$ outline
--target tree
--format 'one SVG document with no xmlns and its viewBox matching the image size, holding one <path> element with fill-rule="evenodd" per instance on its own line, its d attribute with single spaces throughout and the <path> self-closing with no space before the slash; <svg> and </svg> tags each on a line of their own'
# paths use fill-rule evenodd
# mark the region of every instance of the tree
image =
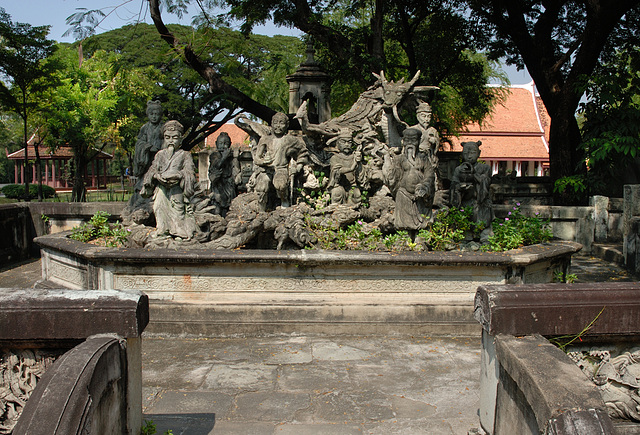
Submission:
<svg viewBox="0 0 640 435">
<path fill-rule="evenodd" d="M 338 73 L 334 96 L 345 97 L 344 109 L 355 101 L 358 94 L 374 81 L 372 73 L 385 69 L 389 78 L 405 77 L 415 73 L 412 68 L 424 66 L 429 75 L 422 78 L 426 84 L 442 85 L 437 104 L 443 112 L 440 116 L 444 132 L 454 130 L 469 121 L 480 121 L 502 93 L 499 89 L 485 87 L 491 71 L 485 58 L 476 52 L 471 44 L 476 39 L 469 37 L 470 26 L 458 27 L 465 23 L 463 11 L 455 9 L 456 1 L 446 2 L 446 7 L 441 7 L 441 1 L 399 0 L 390 3 L 381 0 L 352 2 L 342 1 L 286 1 L 260 2 L 245 0 L 207 0 L 197 2 L 203 12 L 195 21 L 212 28 L 231 18 L 241 18 L 243 34 L 248 36 L 254 24 L 273 18 L 276 24 L 296 27 L 311 36 L 321 47 L 321 56 L 325 55 L 329 65 Z M 205 56 L 193 39 L 179 38 L 163 20 L 159 0 L 148 0 L 151 17 L 159 34 L 179 56 L 205 80 L 212 94 L 223 98 L 232 108 L 240 108 L 264 120 L 270 120 L 275 111 L 232 84 Z M 87 11 L 71 17 L 68 21 L 81 34 L 87 33 L 82 21 L 95 19 L 94 11 Z M 183 13 L 190 0 L 166 0 L 167 10 Z M 210 13 L 210 7 L 230 6 L 229 15 L 215 16 Z M 403 27 L 394 29 L 396 15 L 404 18 Z M 424 55 L 426 48 L 431 57 L 432 61 Z M 384 38 L 393 38 L 390 43 Z M 444 57 L 446 62 L 438 62 Z"/>
<path fill-rule="evenodd" d="M 79 62 L 78 52 L 71 48 L 59 49 L 58 57 L 65 67 L 61 79 L 61 85 L 54 89 L 50 97 L 51 109 L 46 119 L 47 143 L 53 148 L 65 145 L 71 146 L 74 154 L 74 171 L 72 195 L 72 201 L 86 201 L 86 192 L 83 175 L 88 163 L 92 161 L 100 150 L 113 143 L 116 148 L 121 141 L 120 130 L 130 123 L 130 111 L 139 111 L 153 92 L 154 84 L 149 78 L 150 70 L 118 68 L 118 54 L 98 51 L 91 57 Z"/>
<path fill-rule="evenodd" d="M 579 150 L 581 136 L 575 114 L 584 91 L 584 84 L 603 57 L 608 55 L 623 40 L 638 41 L 638 11 L 640 0 L 619 0 L 614 2 L 599 0 L 515 1 L 493 0 L 467 0 L 475 16 L 486 25 L 491 36 L 487 43 L 494 57 L 506 57 L 508 63 L 525 66 L 534 81 L 551 119 L 549 144 L 551 174 L 553 181 L 585 171 L 583 156 Z M 565 195 L 556 199 L 566 203 L 575 199 Z"/>
<path fill-rule="evenodd" d="M 229 104 L 223 95 L 213 95 L 209 90 L 208 83 L 170 50 L 168 46 L 160 39 L 154 26 L 140 23 L 90 37 L 82 42 L 83 51 L 88 57 L 98 49 L 117 52 L 121 55 L 118 64 L 139 67 L 153 67 L 154 79 L 157 85 L 152 97 L 162 102 L 168 119 L 179 119 L 186 129 L 183 148 L 188 150 L 202 141 L 237 113 L 235 106 Z M 218 29 L 203 28 L 196 31 L 190 27 L 170 24 L 168 28 L 182 40 L 187 40 L 214 69 L 218 71 L 223 79 L 252 98 L 261 101 L 277 110 L 286 110 L 288 105 L 288 88 L 285 78 L 301 61 L 302 42 L 294 37 L 252 35 L 248 39 L 238 32 L 223 27 Z M 144 117 L 144 111 L 133 115 Z"/>
<path fill-rule="evenodd" d="M 0 7 L 0 74 L 4 80 L 0 82 L 0 103 L 7 110 L 15 112 L 21 119 L 23 126 L 23 142 L 25 153 L 24 167 L 25 173 L 25 192 L 29 193 L 29 160 L 28 149 L 29 121 L 32 115 L 42 109 L 40 97 L 44 91 L 55 85 L 55 73 L 58 65 L 48 60 L 56 49 L 54 41 L 46 39 L 49 31 L 49 26 L 34 27 L 25 23 L 14 23 L 4 9 Z M 42 176 L 38 146 L 35 146 L 37 178 L 39 180 L 38 199 L 42 201 Z"/>
<path fill-rule="evenodd" d="M 583 141 L 581 146 L 587 158 L 588 170 L 585 183 L 579 187 L 588 188 L 594 192 L 611 196 L 621 196 L 623 184 L 640 184 L 640 48 L 630 46 L 616 49 L 606 62 L 599 64 L 587 82 L 587 101 L 580 104 L 579 117 Z"/>
<path fill-rule="evenodd" d="M 466 20 L 464 10 L 458 7 L 456 1 L 406 0 L 315 1 L 299 0 L 292 3 L 287 1 L 259 2 L 248 0 L 227 0 L 231 17 L 242 21 L 242 30 L 247 33 L 256 25 L 271 19 L 277 24 L 300 29 L 320 45 L 319 56 L 335 81 L 332 89 L 332 107 L 338 113 L 346 111 L 361 92 L 371 84 L 374 74 L 383 69 L 388 78 L 412 77 L 417 71 L 421 70 L 421 83 L 440 86 L 441 90 L 436 96 L 425 96 L 433 101 L 439 129 L 444 135 L 453 134 L 470 121 L 480 121 L 489 113 L 492 106 L 504 94 L 500 88 L 486 88 L 489 78 L 496 75 L 485 57 L 477 51 L 473 27 Z"/>
</svg>

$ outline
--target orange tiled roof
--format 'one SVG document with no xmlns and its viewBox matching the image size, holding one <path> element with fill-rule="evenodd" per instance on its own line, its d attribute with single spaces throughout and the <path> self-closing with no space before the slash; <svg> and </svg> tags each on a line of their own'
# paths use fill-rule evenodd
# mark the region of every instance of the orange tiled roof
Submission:
<svg viewBox="0 0 640 435">
<path fill-rule="evenodd" d="M 550 118 L 542 102 L 535 94 L 533 82 L 527 85 L 511 87 L 505 102 L 495 107 L 492 115 L 485 120 L 482 125 L 475 123 L 469 124 L 459 137 L 451 137 L 451 151 L 461 151 L 461 142 L 482 140 L 481 151 L 481 160 L 548 160 L 549 156 L 548 148 L 549 128 Z"/>
<path fill-rule="evenodd" d="M 72 159 L 74 155 L 72 147 L 68 146 L 64 146 L 57 148 L 54 152 L 50 152 L 48 147 L 40 145 L 38 148 L 39 150 L 40 158 L 44 160 L 57 159 L 67 160 Z M 7 155 L 7 159 L 20 160 L 24 160 L 25 156 L 24 148 Z M 28 144 L 28 155 L 29 159 L 35 158 L 35 148 L 33 144 Z M 113 159 L 112 155 L 99 150 L 97 158 L 100 159 Z"/>
<path fill-rule="evenodd" d="M 215 148 L 215 144 L 217 139 L 221 132 L 226 132 L 230 137 L 232 146 L 236 146 L 244 149 L 244 148 L 248 149 L 249 135 L 243 130 L 238 127 L 232 123 L 228 123 L 223 125 L 216 131 L 210 135 L 205 138 L 205 147 L 210 147 Z"/>
</svg>

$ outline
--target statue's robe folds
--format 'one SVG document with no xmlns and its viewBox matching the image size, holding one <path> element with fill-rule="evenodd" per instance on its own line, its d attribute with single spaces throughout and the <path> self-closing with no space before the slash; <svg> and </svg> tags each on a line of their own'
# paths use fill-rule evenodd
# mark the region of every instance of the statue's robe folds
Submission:
<svg viewBox="0 0 640 435">
<path fill-rule="evenodd" d="M 147 193 L 155 185 L 155 190 L 153 194 L 153 208 L 156 220 L 157 235 L 169 235 L 186 239 L 192 238 L 197 230 L 195 219 L 190 208 L 190 199 L 193 195 L 195 190 L 195 167 L 190 153 L 183 150 L 174 150 L 170 147 L 158 151 L 149 170 L 146 174 L 144 180 L 144 186 Z"/>
<path fill-rule="evenodd" d="M 395 210 L 394 224 L 397 230 L 417 230 L 425 228 L 432 213 L 432 208 L 435 191 L 435 170 L 428 156 L 419 152 L 413 160 L 402 154 L 394 158 L 390 183 L 395 194 Z"/>
</svg>

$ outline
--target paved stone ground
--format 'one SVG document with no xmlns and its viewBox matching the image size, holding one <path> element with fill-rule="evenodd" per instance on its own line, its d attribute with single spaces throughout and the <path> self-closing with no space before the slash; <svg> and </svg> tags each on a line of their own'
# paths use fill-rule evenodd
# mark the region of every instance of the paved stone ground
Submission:
<svg viewBox="0 0 640 435">
<path fill-rule="evenodd" d="M 160 434 L 170 429 L 175 434 L 390 434 L 466 434 L 469 429 L 477 427 L 480 345 L 478 338 L 451 337 L 339 336 L 289 336 L 205 339 L 153 336 L 145 336 L 143 343 L 143 402 L 145 417 L 155 423 Z M 618 266 L 592 257 L 578 256 L 573 259 L 570 273 L 577 274 L 577 282 L 630 281 L 637 279 Z M 0 287 L 31 287 L 40 278 L 40 261 L 32 260 L 0 269 Z"/>
<path fill-rule="evenodd" d="M 144 412 L 157 426 L 159 434 L 169 429 L 175 434 L 464 434 L 477 424 L 480 346 L 479 338 L 389 337 L 346 337 L 276 336 L 274 337 L 211 339 L 144 338 L 143 345 Z"/>
</svg>

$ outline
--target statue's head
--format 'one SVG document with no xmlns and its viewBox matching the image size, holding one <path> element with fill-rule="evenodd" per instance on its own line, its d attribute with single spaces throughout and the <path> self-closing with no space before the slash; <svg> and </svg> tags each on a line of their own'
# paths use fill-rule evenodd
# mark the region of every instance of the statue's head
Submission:
<svg viewBox="0 0 640 435">
<path fill-rule="evenodd" d="M 158 124 L 162 117 L 163 113 L 163 109 L 160 101 L 155 100 L 151 100 L 147 102 L 146 113 L 148 117 L 150 122 L 154 124 Z"/>
<path fill-rule="evenodd" d="M 475 142 L 472 141 L 468 142 L 462 142 L 461 144 L 463 149 L 462 154 L 462 158 L 463 162 L 475 164 L 480 156 L 480 148 L 479 148 L 482 143 L 481 141 Z"/>
<path fill-rule="evenodd" d="M 422 134 L 420 130 L 416 128 L 409 128 L 403 131 L 403 137 L 402 141 L 406 157 L 415 158 L 416 153 L 419 146 Z"/>
<path fill-rule="evenodd" d="M 389 81 L 385 78 L 383 70 L 380 75 L 374 74 L 381 84 L 382 90 L 383 106 L 389 108 L 398 105 L 403 99 L 412 89 L 419 77 L 421 71 L 418 71 L 410 81 L 405 83 L 403 77 L 399 82 Z"/>
<path fill-rule="evenodd" d="M 289 119 L 287 115 L 281 112 L 277 112 L 272 118 L 271 126 L 275 135 L 279 136 L 284 135 L 288 131 L 289 123 Z"/>
<path fill-rule="evenodd" d="M 231 145 L 231 140 L 229 134 L 226 132 L 221 132 L 216 140 L 216 147 L 218 151 L 223 151 L 229 149 Z"/>
<path fill-rule="evenodd" d="M 423 128 L 427 128 L 431 121 L 432 115 L 432 111 L 431 106 L 427 103 L 423 101 L 419 100 L 419 103 L 416 110 L 416 116 L 419 123 Z"/>
<path fill-rule="evenodd" d="M 162 128 L 163 136 L 164 139 L 163 144 L 163 148 L 170 146 L 177 148 L 181 145 L 182 141 L 182 136 L 184 131 L 184 127 L 178 121 L 174 120 L 170 120 L 165 123 Z"/>
<path fill-rule="evenodd" d="M 344 154 L 350 154 L 353 150 L 353 133 L 349 130 L 345 129 L 340 131 L 338 135 L 328 140 L 327 143 L 328 146 L 333 146 L 340 152 Z"/>
</svg>

